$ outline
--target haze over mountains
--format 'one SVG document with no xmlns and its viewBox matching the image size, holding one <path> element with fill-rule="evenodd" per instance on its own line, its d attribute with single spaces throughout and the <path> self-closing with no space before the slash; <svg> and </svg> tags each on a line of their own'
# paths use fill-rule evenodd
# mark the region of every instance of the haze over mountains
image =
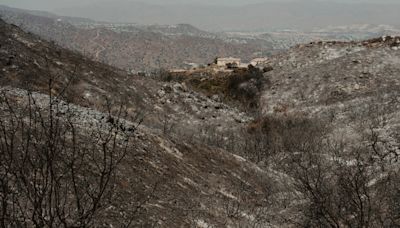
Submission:
<svg viewBox="0 0 400 228">
<path fill-rule="evenodd" d="M 134 23 L 124 23 L 102 22 L 79 17 L 65 17 L 52 13 L 41 11 L 23 10 L 4 6 L 0 6 L 0 16 L 8 22 L 19 26 L 25 30 L 36 34 L 50 41 L 54 41 L 64 47 L 75 50 L 89 57 L 120 68 L 135 72 L 152 70 L 162 68 L 179 68 L 186 67 L 191 63 L 205 65 L 213 61 L 216 56 L 233 56 L 241 58 L 246 62 L 253 58 L 267 56 L 291 47 L 297 44 L 320 40 L 360 40 L 385 35 L 393 35 L 400 34 L 399 30 L 395 26 L 385 25 L 360 25 L 334 26 L 306 31 L 290 31 L 282 29 L 271 32 L 220 32 L 214 33 L 199 29 L 189 24 L 180 24 L 146 25 Z"/>
<path fill-rule="evenodd" d="M 151 1 L 119 0 L 112 1 L 104 0 L 68 1 L 69 2 L 40 0 L 35 2 L 29 1 L 16 1 L 6 0 L 3 4 L 30 9 L 45 9 L 62 15 L 78 17 L 84 17 L 103 21 L 136 23 L 141 24 L 171 24 L 188 23 L 205 30 L 268 30 L 276 28 L 303 29 L 311 29 L 317 27 L 333 26 L 355 24 L 385 24 L 398 26 L 400 22 L 400 5 L 398 1 L 323 1 L 303 1 L 299 0 L 273 1 L 254 0 L 245 2 L 241 1 L 189 1 L 175 0 L 165 1 L 155 0 Z"/>
<path fill-rule="evenodd" d="M 62 15 L 88 18 L 105 21 L 138 23 L 139 24 L 169 24 L 188 23 L 205 30 L 264 30 L 276 28 L 303 29 L 311 29 L 317 27 L 357 24 L 377 24 L 399 25 L 400 17 L 400 4 L 396 3 L 384 2 L 373 3 L 363 2 L 299 1 L 280 1 L 255 3 L 251 1 L 243 5 L 222 3 L 217 2 L 213 5 L 197 2 L 178 3 L 173 1 L 162 3 L 156 1 L 142 2 L 125 0 L 103 1 L 85 1 L 79 4 L 71 4 L 67 5 L 59 4 L 51 10 Z"/>
<path fill-rule="evenodd" d="M 206 30 L 256 30 L 274 28 L 309 29 L 316 27 L 330 26 L 349 24 L 362 24 L 366 23 L 399 25 L 400 17 L 398 13 L 400 10 L 400 5 L 396 4 L 385 5 L 383 4 L 362 4 L 356 3 L 352 4 L 340 3 L 318 2 L 278 2 L 264 3 L 241 6 L 217 6 L 195 5 L 190 4 L 184 5 L 155 5 L 144 3 L 135 3 L 122 1 L 117 3 L 113 2 L 107 2 L 75 8 L 75 7 L 55 10 L 58 13 L 71 16 L 83 16 L 99 20 L 122 22 L 134 22 L 142 24 L 164 23 L 169 24 L 173 24 L 185 22 Z"/>
<path fill-rule="evenodd" d="M 65 18 L 45 12 L 27 11 L 5 7 L 0 7 L 0 14 L 8 22 L 18 25 L 27 30 L 59 44 L 64 47 L 78 51 L 96 60 L 124 69 L 138 71 L 143 71 L 153 69 L 181 67 L 188 63 L 208 64 L 217 56 L 238 56 L 247 60 L 259 56 L 265 55 L 274 48 L 270 42 L 259 39 L 252 39 L 246 42 L 246 38 L 235 40 L 227 40 L 214 34 L 205 32 L 187 24 L 159 26 L 146 26 L 131 24 L 116 24 L 105 22 L 98 22 L 80 18 Z"/>
</svg>

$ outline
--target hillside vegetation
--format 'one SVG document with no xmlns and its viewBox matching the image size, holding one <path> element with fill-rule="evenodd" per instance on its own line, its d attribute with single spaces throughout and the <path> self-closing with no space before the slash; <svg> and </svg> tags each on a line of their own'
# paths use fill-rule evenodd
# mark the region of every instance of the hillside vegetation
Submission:
<svg viewBox="0 0 400 228">
<path fill-rule="evenodd" d="M 208 124 L 220 128 L 221 132 L 238 127 L 235 119 L 248 119 L 236 110 L 195 93 L 186 92 L 174 85 L 130 76 L 116 69 L 90 60 L 23 32 L 18 28 L 0 21 L 0 49 L 1 120 L 0 149 L 2 158 L 0 165 L 2 214 L 0 223 L 15 226 L 55 226 L 102 227 L 115 226 L 119 227 L 156 226 L 168 227 L 181 226 L 195 226 L 199 224 L 234 224 L 238 221 L 229 215 L 236 212 L 236 207 L 240 207 L 243 213 L 256 216 L 258 208 L 262 208 L 264 195 L 267 191 L 267 179 L 256 165 L 217 147 L 202 143 L 206 139 L 201 133 L 204 119 L 209 119 Z M 221 107 L 202 113 L 198 113 L 205 105 Z M 48 156 L 41 157 L 40 148 L 48 148 Z M 256 222 L 249 217 L 239 222 L 244 224 Z M 246 205 L 251 201 L 260 202 L 255 206 Z M 44 181 L 52 179 L 56 181 L 43 185 Z M 30 160 L 22 159 L 28 154 Z M 16 208 L 19 204 L 25 207 Z M 74 187 L 80 189 L 76 193 Z"/>
</svg>

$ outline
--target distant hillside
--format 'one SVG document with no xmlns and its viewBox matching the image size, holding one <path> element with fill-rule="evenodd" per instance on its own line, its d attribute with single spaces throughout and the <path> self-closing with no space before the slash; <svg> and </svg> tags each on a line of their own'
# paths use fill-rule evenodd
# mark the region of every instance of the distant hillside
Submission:
<svg viewBox="0 0 400 228">
<path fill-rule="evenodd" d="M 120 68 L 138 71 L 165 68 L 183 67 L 188 61 L 200 64 L 211 63 L 216 56 L 235 56 L 240 57 L 247 61 L 254 57 L 270 54 L 272 48 L 268 42 L 236 43 L 226 41 L 212 34 L 197 29 L 189 25 L 183 24 L 175 26 L 139 26 L 124 24 L 117 24 L 93 22 L 88 20 L 51 16 L 40 16 L 6 7 L 1 7 L 0 12 L 1 16 L 7 21 L 17 25 L 26 30 L 39 35 L 48 40 L 54 41 L 62 46 L 82 53 L 95 59 Z"/>
</svg>

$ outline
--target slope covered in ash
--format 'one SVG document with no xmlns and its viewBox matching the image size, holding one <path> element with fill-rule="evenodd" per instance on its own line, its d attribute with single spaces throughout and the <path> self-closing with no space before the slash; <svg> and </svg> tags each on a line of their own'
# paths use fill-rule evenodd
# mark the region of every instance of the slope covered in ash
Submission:
<svg viewBox="0 0 400 228">
<path fill-rule="evenodd" d="M 78 126 L 89 129 L 94 126 L 111 124 L 104 112 L 117 110 L 120 102 L 127 106 L 127 119 L 144 116 L 144 122 L 136 133 L 132 151 L 124 160 L 117 176 L 115 203 L 102 212 L 103 218 L 100 222 L 117 226 L 124 221 L 115 218 L 134 212 L 135 224 L 169 227 L 184 226 L 249 227 L 399 227 L 399 127 L 399 37 L 386 37 L 360 42 L 323 42 L 300 45 L 284 53 L 272 57 L 267 65 L 270 70 L 263 75 L 265 83 L 261 89 L 258 118 L 253 120 L 249 115 L 209 97 L 192 91 L 184 83 L 162 82 L 126 74 L 115 68 L 91 61 L 24 32 L 1 21 L 0 85 L 16 107 L 24 106 L 26 90 L 35 90 L 33 97 L 43 105 L 48 104 L 49 95 L 59 94 L 65 86 L 70 85 L 62 98 L 74 104 L 72 110 L 76 110 L 75 120 Z M 238 88 L 245 88 L 249 84 L 247 80 L 238 80 Z M 49 92 L 48 85 L 50 77 L 56 85 Z M 138 213 L 132 206 L 145 202 Z M 227 150 L 247 157 L 231 155 Z M 133 122 L 125 122 L 124 130 Z M 150 200 L 137 201 L 138 197 Z M 102 108 L 108 103 L 110 108 Z"/>
<path fill-rule="evenodd" d="M 272 70 L 264 75 L 271 83 L 265 89 L 259 101 L 263 117 L 253 123 L 252 127 L 266 142 L 261 144 L 269 153 L 262 155 L 270 168 L 282 171 L 293 178 L 293 185 L 287 189 L 293 189 L 297 197 L 291 199 L 298 203 L 288 208 L 294 209 L 289 220 L 296 221 L 303 227 L 395 227 L 399 225 L 399 191 L 400 187 L 398 183 L 400 147 L 400 102 L 399 98 L 400 84 L 400 37 L 385 36 L 379 38 L 357 42 L 315 42 L 295 47 L 286 52 L 271 58 L 267 66 Z"/>
<path fill-rule="evenodd" d="M 299 45 L 286 53 L 272 58 L 268 65 L 275 69 L 266 75 L 271 81 L 272 87 L 265 90 L 262 100 L 264 104 L 262 112 L 266 114 L 282 111 L 287 112 L 300 112 L 319 115 L 333 115 L 332 118 L 338 118 L 338 121 L 344 121 L 343 117 L 349 117 L 352 113 L 360 117 L 367 114 L 367 106 L 379 106 L 386 111 L 387 116 L 393 111 L 399 111 L 399 105 L 397 100 L 399 89 L 399 83 L 400 37 L 392 37 L 388 36 L 359 42 L 319 42 L 306 45 Z"/>
<path fill-rule="evenodd" d="M 114 102 L 121 101 L 128 107 L 128 111 L 133 115 L 138 111 L 142 115 L 146 115 L 146 123 L 160 129 L 164 124 L 173 125 L 176 130 L 194 134 L 206 123 L 219 129 L 234 127 L 239 123 L 244 123 L 251 120 L 246 114 L 224 104 L 202 95 L 188 90 L 184 84 L 174 83 L 161 83 L 152 79 L 129 75 L 117 69 L 86 59 L 79 54 L 62 49 L 57 46 L 25 33 L 17 28 L 3 23 L 3 29 L 1 34 L 3 42 L 3 61 L 4 67 L 1 72 L 3 76 L 0 80 L 2 84 L 16 86 L 26 89 L 32 89 L 43 92 L 47 91 L 47 81 L 50 76 L 63 79 L 57 81 L 59 89 L 68 84 L 70 88 L 67 92 L 67 98 L 71 101 L 82 106 L 99 107 L 104 103 L 106 98 Z"/>
<path fill-rule="evenodd" d="M 127 109 L 127 119 L 135 122 L 125 122 L 119 127 L 124 131 L 136 123 L 137 115 L 144 118 L 144 122 L 135 133 L 132 144 L 116 173 L 114 198 L 97 214 L 101 217 L 96 217 L 96 226 L 118 227 L 129 223 L 133 226 L 150 226 L 169 227 L 213 225 L 217 226 L 232 225 L 267 224 L 268 222 L 258 211 L 266 205 L 265 197 L 269 188 L 268 178 L 262 170 L 247 160 L 218 148 L 201 144 L 200 126 L 204 126 L 205 120 L 210 127 L 219 129 L 223 132 L 232 127 L 240 127 L 239 122 L 245 122 L 250 119 L 243 113 L 196 93 L 186 91 L 183 85 L 163 83 L 128 75 L 114 68 L 86 59 L 80 55 L 64 49 L 25 32 L 0 20 L 0 81 L 2 97 L 8 98 L 8 103 L 2 101 L 1 114 L 4 118 L 9 117 L 7 110 L 10 104 L 16 110 L 23 110 L 29 100 L 26 91 L 33 91 L 31 96 L 38 108 L 39 112 L 45 111 L 49 101 L 49 93 L 54 97 L 62 94 L 61 98 L 71 103 L 67 109 L 73 113 L 72 122 L 79 128 L 89 132 L 94 128 L 112 123 L 106 112 L 116 113 L 121 102 Z M 62 120 L 65 113 L 64 109 L 57 109 L 56 116 Z M 176 132 L 180 132 L 180 137 L 175 137 Z M 82 134 L 82 139 L 91 135 Z M 185 131 L 188 137 L 181 137 Z M 60 107 L 65 107 L 60 100 Z M 50 89 L 49 82 L 53 85 Z"/>
</svg>

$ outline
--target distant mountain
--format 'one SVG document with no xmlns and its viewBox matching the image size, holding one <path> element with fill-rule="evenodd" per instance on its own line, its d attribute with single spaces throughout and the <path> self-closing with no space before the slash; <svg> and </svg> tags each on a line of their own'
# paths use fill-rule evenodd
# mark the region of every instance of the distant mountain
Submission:
<svg viewBox="0 0 400 228">
<path fill-rule="evenodd" d="M 132 22 L 142 24 L 171 24 L 188 23 L 205 30 L 255 30 L 269 28 L 285 28 L 308 29 L 316 27 L 335 26 L 347 24 L 379 24 L 400 25 L 400 4 L 366 3 L 343 3 L 323 1 L 278 1 L 265 3 L 253 4 L 239 6 L 234 4 L 226 6 L 217 5 L 195 4 L 152 4 L 135 2 L 123 0 L 107 1 L 99 2 L 85 6 L 58 9 L 54 12 L 64 15 L 86 17 L 98 20 L 120 22 Z"/>
<path fill-rule="evenodd" d="M 34 33 L 48 40 L 54 41 L 64 47 L 75 50 L 102 62 L 124 69 L 136 71 L 144 71 L 161 68 L 184 67 L 186 63 L 206 64 L 212 62 L 216 56 L 237 56 L 248 62 L 251 58 L 269 54 L 273 49 L 269 42 L 261 40 L 243 43 L 220 38 L 215 34 L 200 30 L 190 25 L 184 24 L 163 26 L 159 25 L 146 26 L 133 24 L 119 24 L 104 22 L 97 22 L 86 19 L 56 16 L 52 14 L 45 15 L 21 10 L 5 7 L 0 7 L 0 14 L 7 22 L 15 24 L 27 31 Z"/>
<path fill-rule="evenodd" d="M 149 71 L 161 68 L 180 68 L 189 67 L 188 63 L 206 64 L 211 62 L 216 56 L 232 56 L 239 57 L 246 61 L 256 57 L 268 56 L 272 54 L 289 48 L 295 45 L 320 40 L 340 40 L 345 41 L 366 39 L 386 35 L 395 35 L 400 33 L 398 27 L 387 25 L 355 25 L 335 26 L 315 28 L 308 31 L 281 29 L 259 32 L 220 32 L 216 33 L 204 31 L 189 24 L 163 25 L 147 25 L 132 23 L 121 23 L 98 21 L 77 17 L 66 17 L 40 11 L 30 11 L 0 6 L 0 14 L 6 21 L 17 25 L 25 30 L 39 35 L 48 40 L 54 41 L 62 46 L 79 52 L 96 60 L 124 69 L 134 71 Z"/>
<path fill-rule="evenodd" d="M 32 10 L 21 9 L 17 8 L 9 7 L 5 5 L 0 5 L 1 16 L 2 15 L 4 16 L 9 15 L 7 16 L 14 15 L 16 18 L 18 15 L 22 15 L 29 14 L 34 16 L 45 17 L 55 19 L 59 19 L 61 18 L 66 21 L 73 23 L 89 23 L 89 22 L 93 23 L 94 21 L 90 19 L 80 17 L 76 17 L 60 16 L 56 14 L 49 12 L 46 11 Z"/>
</svg>

